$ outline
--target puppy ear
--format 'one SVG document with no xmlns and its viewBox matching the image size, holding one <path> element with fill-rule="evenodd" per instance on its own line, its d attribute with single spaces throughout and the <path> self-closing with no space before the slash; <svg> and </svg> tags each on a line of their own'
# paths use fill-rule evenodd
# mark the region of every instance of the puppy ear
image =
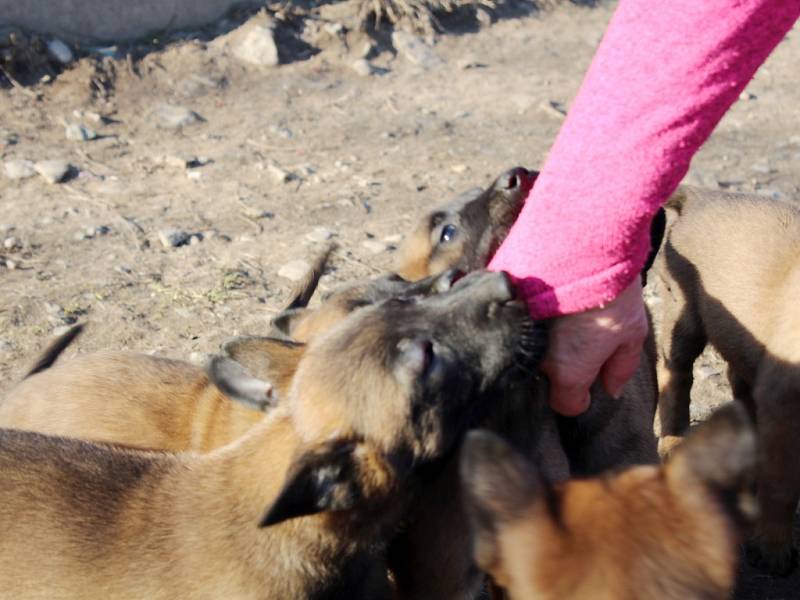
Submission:
<svg viewBox="0 0 800 600">
<path fill-rule="evenodd" d="M 286 393 L 305 349 L 304 344 L 268 337 L 239 337 L 223 345 L 223 353 L 212 358 L 207 368 L 208 377 L 229 397 L 261 411 L 276 404 L 280 396 Z"/>
<path fill-rule="evenodd" d="M 272 333 L 277 337 L 284 337 L 290 340 L 293 336 L 293 332 L 297 324 L 306 314 L 309 309 L 303 308 L 290 308 L 283 311 L 277 315 L 271 320 L 270 325 L 272 329 Z"/>
<path fill-rule="evenodd" d="M 543 488 L 543 483 L 538 471 L 501 438 L 485 429 L 468 432 L 462 447 L 460 461 L 460 473 L 465 496 L 466 507 L 470 520 L 474 537 L 474 557 L 479 567 L 493 574 L 499 563 L 499 534 L 503 526 L 519 518 L 535 499 Z"/>
<path fill-rule="evenodd" d="M 331 253 L 336 249 L 337 245 L 331 242 L 326 244 L 321 251 L 314 259 L 310 268 L 302 279 L 297 284 L 292 291 L 289 302 L 285 308 L 287 310 L 306 307 L 310 301 L 318 286 L 319 282 L 327 266 Z"/>
<path fill-rule="evenodd" d="M 754 476 L 757 458 L 756 441 L 753 424 L 748 414 L 739 402 L 734 401 L 717 410 L 707 421 L 695 427 L 674 451 L 666 465 L 667 472 L 672 480 L 690 481 L 698 481 L 720 492 L 740 490 L 746 489 Z"/>
<path fill-rule="evenodd" d="M 387 493 L 391 485 L 391 472 L 384 461 L 372 450 L 360 442 L 337 440 L 323 444 L 316 448 L 302 453 L 290 468 L 283 488 L 274 502 L 267 510 L 260 524 L 263 528 L 293 518 L 331 511 L 344 511 L 352 509 L 361 503 L 367 502 L 381 492 Z"/>
</svg>

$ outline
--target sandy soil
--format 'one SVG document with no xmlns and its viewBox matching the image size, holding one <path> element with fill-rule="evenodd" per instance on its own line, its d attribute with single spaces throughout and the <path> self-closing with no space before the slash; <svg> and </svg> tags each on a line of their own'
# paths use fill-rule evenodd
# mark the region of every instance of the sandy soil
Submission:
<svg viewBox="0 0 800 600">
<path fill-rule="evenodd" d="M 394 247 L 421 212 L 473 186 L 487 184 L 505 168 L 518 164 L 534 168 L 541 164 L 563 119 L 559 107 L 567 108 L 610 16 L 612 8 L 564 5 L 555 10 L 502 19 L 491 25 L 462 24 L 435 40 L 433 63 L 421 67 L 394 50 L 387 35 L 341 34 L 324 21 L 307 24 L 303 39 L 277 37 L 285 64 L 278 67 L 249 67 L 203 36 L 152 49 L 136 60 L 83 58 L 49 83 L 21 89 L 0 89 L 0 159 L 65 159 L 76 167 L 72 180 L 53 186 L 37 176 L 13 181 L 0 174 L 0 243 L 13 236 L 19 244 L 0 245 L 0 265 L 12 261 L 14 269 L 0 266 L 0 396 L 15 382 L 58 328 L 76 319 L 91 325 L 68 355 L 112 346 L 199 360 L 231 335 L 265 332 L 268 320 L 281 306 L 292 284 L 277 272 L 293 259 L 310 259 L 319 244 L 306 237 L 318 227 L 327 228 L 341 246 L 321 287 L 391 268 Z M 796 30 L 779 47 L 696 159 L 688 180 L 695 184 L 784 196 L 796 195 L 800 181 L 800 106 L 798 99 L 800 39 Z M 721 361 L 709 352 L 698 363 L 694 405 L 698 417 L 729 397 Z M 739 598 L 798 598 L 798 577 L 777 581 L 751 574 Z M 181 128 L 168 127 L 158 114 L 165 103 L 192 110 L 201 118 Z M 171 228 L 203 234 L 202 241 L 178 247 L 164 247 L 158 232 Z M 81 123 L 101 134 L 93 141 L 67 141 L 64 124 Z M 359 74 L 352 65 L 370 42 L 371 75 Z M 658 292 L 650 289 L 647 297 L 658 314 Z M 108 118 L 94 123 L 92 111 Z"/>
</svg>

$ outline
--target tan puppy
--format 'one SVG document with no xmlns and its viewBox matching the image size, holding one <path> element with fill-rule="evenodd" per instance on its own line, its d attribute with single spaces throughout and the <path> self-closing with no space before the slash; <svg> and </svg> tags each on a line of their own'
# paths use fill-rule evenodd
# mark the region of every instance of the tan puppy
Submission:
<svg viewBox="0 0 800 600">
<path fill-rule="evenodd" d="M 399 253 L 397 272 L 406 279 L 417 280 L 453 268 L 466 272 L 484 268 L 514 223 L 539 173 L 516 166 L 502 174 L 485 191 L 478 188 L 466 192 L 447 205 L 436 208 L 424 216 L 401 247 Z"/>
<path fill-rule="evenodd" d="M 300 363 L 286 401 L 240 439 L 212 453 L 174 455 L 111 449 L 78 441 L 7 430 L 0 433 L 0 576 L 7 598 L 120 599 L 316 598 L 387 597 L 383 562 L 369 559 L 368 550 L 395 521 L 414 492 L 415 469 L 445 455 L 465 426 L 480 414 L 482 392 L 499 384 L 516 362 L 533 359 L 530 320 L 502 274 L 480 274 L 461 281 L 453 292 L 418 302 L 389 302 L 357 312 L 310 345 Z M 213 363 L 214 378 L 230 378 L 231 358 L 221 357 Z M 247 381 L 227 381 L 225 385 L 259 395 Z M 261 376 L 258 362 L 245 365 L 250 380 Z M 248 338 L 241 343 L 251 347 L 257 342 Z"/>
<path fill-rule="evenodd" d="M 236 403 L 208 379 L 203 369 L 189 363 L 130 352 L 108 351 L 85 355 L 52 367 L 61 351 L 77 336 L 83 326 L 76 326 L 54 342 L 44 353 L 30 373 L 0 404 L 0 426 L 148 449 L 208 451 L 231 442 L 262 418 L 262 411 L 276 404 L 279 397 L 285 396 L 305 345 L 286 339 L 266 339 L 258 343 L 261 371 L 272 386 L 257 399 L 251 397 L 247 404 Z M 319 260 L 273 328 L 283 336 L 284 330 L 307 341 L 329 329 L 354 310 L 394 297 L 413 298 L 449 290 L 455 278 L 453 271 L 412 283 L 390 275 L 354 283 L 335 291 L 316 309 L 304 309 L 315 289 L 324 264 Z"/>
<path fill-rule="evenodd" d="M 755 542 L 747 552 L 752 562 L 774 574 L 790 573 L 796 562 L 792 542 L 792 524 L 800 493 L 800 471 L 793 465 L 800 452 L 800 307 L 800 211 L 794 205 L 760 197 L 705 191 L 684 186 L 666 205 L 679 214 L 670 227 L 665 247 L 655 266 L 664 290 L 664 320 L 661 350 L 659 411 L 662 452 L 667 453 L 688 429 L 692 365 L 708 342 L 712 344 L 729 364 L 729 375 L 735 397 L 742 400 L 756 418 L 761 454 L 758 487 L 762 513 L 756 528 Z"/>
<path fill-rule="evenodd" d="M 755 502 L 748 492 L 756 461 L 756 444 L 749 418 L 740 406 L 726 406 L 695 430 L 664 466 L 639 466 L 594 479 L 568 481 L 551 487 L 530 463 L 492 433 L 480 431 L 468 433 L 462 454 L 462 473 L 469 495 L 469 510 L 476 537 L 474 549 L 476 561 L 516 600 L 632 600 L 641 598 L 665 600 L 727 600 L 734 581 L 740 526 L 753 514 Z"/>
</svg>

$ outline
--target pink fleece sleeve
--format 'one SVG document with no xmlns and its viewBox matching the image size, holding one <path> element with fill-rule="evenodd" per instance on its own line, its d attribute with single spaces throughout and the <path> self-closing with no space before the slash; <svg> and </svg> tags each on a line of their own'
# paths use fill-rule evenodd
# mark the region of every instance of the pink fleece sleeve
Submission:
<svg viewBox="0 0 800 600">
<path fill-rule="evenodd" d="M 640 273 L 649 248 L 649 225 L 653 215 L 685 175 L 691 159 L 758 68 L 800 15 L 799 0 L 621 0 L 546 162 L 513 229 L 490 263 L 491 269 L 508 271 L 518 282 L 534 316 L 542 318 L 581 311 L 604 304 L 615 297 Z"/>
</svg>

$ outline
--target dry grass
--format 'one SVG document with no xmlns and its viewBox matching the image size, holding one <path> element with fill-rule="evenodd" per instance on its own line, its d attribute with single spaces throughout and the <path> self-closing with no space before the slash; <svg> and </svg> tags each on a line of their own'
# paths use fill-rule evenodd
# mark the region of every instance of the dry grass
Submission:
<svg viewBox="0 0 800 600">
<path fill-rule="evenodd" d="M 364 26 L 370 21 L 375 23 L 376 27 L 383 22 L 388 22 L 394 25 L 405 25 L 416 31 L 427 34 L 436 31 L 441 31 L 442 27 L 438 17 L 461 10 L 472 9 L 479 7 L 494 9 L 497 5 L 497 0 L 360 0 L 359 17 Z"/>
</svg>

